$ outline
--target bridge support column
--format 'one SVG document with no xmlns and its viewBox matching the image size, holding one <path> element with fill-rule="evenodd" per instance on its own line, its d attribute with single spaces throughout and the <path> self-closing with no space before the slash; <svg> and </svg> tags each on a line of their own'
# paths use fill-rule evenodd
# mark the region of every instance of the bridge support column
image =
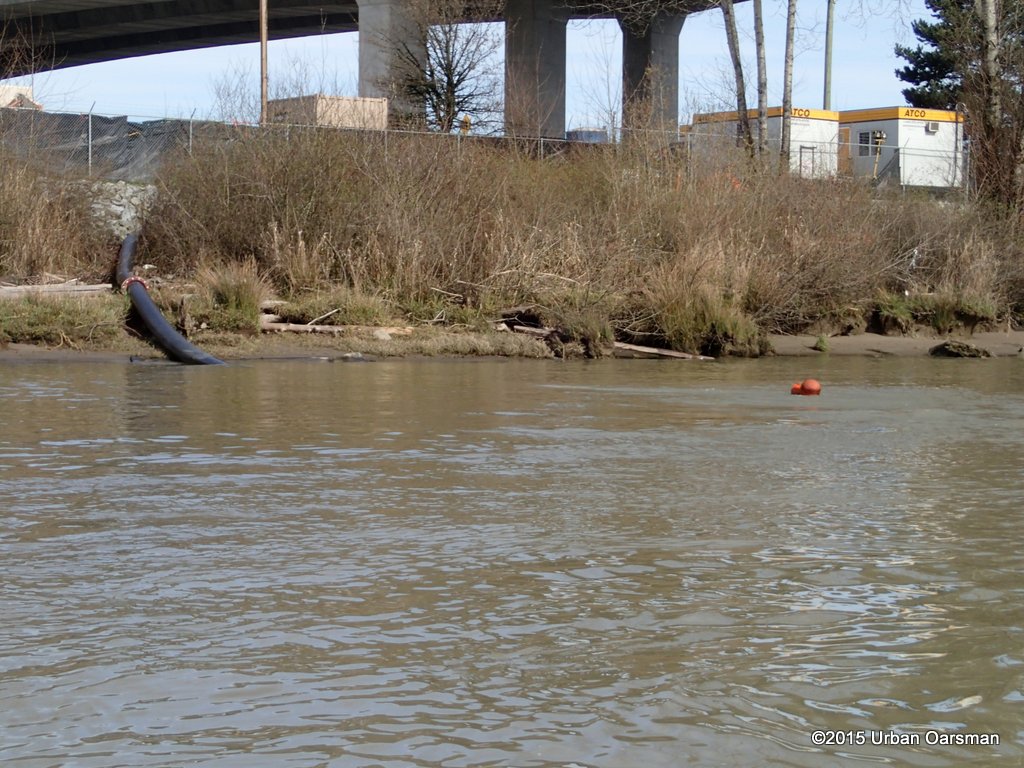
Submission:
<svg viewBox="0 0 1024 768">
<path fill-rule="evenodd" d="M 425 108 L 423 104 L 415 104 L 402 94 L 401 80 L 415 64 L 422 69 L 426 61 L 425 30 L 410 16 L 408 3 L 401 0 L 357 0 L 359 15 L 359 95 L 365 97 L 387 97 L 389 101 L 389 121 L 393 124 L 421 126 L 424 122 Z"/>
<path fill-rule="evenodd" d="M 686 14 L 660 12 L 655 14 L 644 30 L 637 30 L 636 26 L 619 20 L 623 42 L 623 126 L 629 128 L 674 132 L 678 130 L 679 107 L 678 100 L 679 54 L 679 36 Z"/>
<path fill-rule="evenodd" d="M 555 4 L 554 0 L 506 0 L 505 11 L 506 34 L 505 53 L 505 128 L 509 135 L 563 139 L 565 134 L 566 26 L 569 15 L 567 8 Z"/>
</svg>

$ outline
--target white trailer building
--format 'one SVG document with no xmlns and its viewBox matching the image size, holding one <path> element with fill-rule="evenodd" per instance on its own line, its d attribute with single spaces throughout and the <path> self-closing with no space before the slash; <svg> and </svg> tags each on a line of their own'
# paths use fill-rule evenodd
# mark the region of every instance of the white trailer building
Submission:
<svg viewBox="0 0 1024 768">
<path fill-rule="evenodd" d="M 25 109 L 31 109 L 39 110 L 43 107 L 34 100 L 32 87 L 26 86 L 6 85 L 0 84 L 0 108 Z"/>
<path fill-rule="evenodd" d="M 840 113 L 829 110 L 793 108 L 791 123 L 790 156 L 791 171 L 803 177 L 814 178 L 831 177 L 837 174 L 837 148 Z M 726 112 L 694 114 L 690 141 L 694 151 L 699 151 L 702 137 L 724 137 L 733 143 L 739 136 L 739 112 Z M 777 153 L 781 145 L 782 107 L 768 108 L 767 130 L 769 147 Z M 756 134 L 757 110 L 748 110 L 748 117 Z"/>
<path fill-rule="evenodd" d="M 303 96 L 271 100 L 268 105 L 269 118 L 271 122 L 298 125 L 371 130 L 385 130 L 388 126 L 388 99 L 382 98 L 330 96 L 321 93 Z"/>
<path fill-rule="evenodd" d="M 840 112 L 838 169 L 840 174 L 884 182 L 890 180 L 902 186 L 933 187 L 954 187 L 963 185 L 966 168 L 964 149 L 963 117 L 955 112 L 904 107 L 890 107 Z"/>
</svg>

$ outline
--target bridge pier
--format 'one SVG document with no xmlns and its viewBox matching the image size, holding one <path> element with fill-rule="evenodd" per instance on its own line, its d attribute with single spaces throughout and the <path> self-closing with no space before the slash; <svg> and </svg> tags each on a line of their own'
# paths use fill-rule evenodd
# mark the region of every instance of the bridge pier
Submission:
<svg viewBox="0 0 1024 768">
<path fill-rule="evenodd" d="M 563 139 L 565 134 L 566 43 L 566 27 L 570 11 L 552 0 L 505 0 L 505 129 L 507 134 L 512 135 Z"/>
<path fill-rule="evenodd" d="M 658 12 L 642 31 L 619 19 L 623 44 L 622 68 L 623 72 L 623 127 L 628 128 L 674 132 L 678 129 L 679 107 L 678 98 L 679 58 L 679 35 L 687 14 Z"/>
<path fill-rule="evenodd" d="M 395 90 L 412 64 L 408 59 L 408 52 L 415 56 L 422 71 L 426 61 L 425 32 L 411 15 L 408 2 L 401 0 L 357 0 L 358 7 L 359 51 L 359 95 L 363 97 L 387 97 L 389 101 L 389 123 L 421 125 L 424 121 L 424 106 L 405 99 Z"/>
</svg>

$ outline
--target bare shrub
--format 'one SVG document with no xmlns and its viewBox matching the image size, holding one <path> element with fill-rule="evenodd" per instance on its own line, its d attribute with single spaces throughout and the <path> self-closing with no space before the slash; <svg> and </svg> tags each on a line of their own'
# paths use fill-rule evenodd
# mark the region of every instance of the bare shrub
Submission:
<svg viewBox="0 0 1024 768">
<path fill-rule="evenodd" d="M 26 281 L 40 281 L 47 273 L 97 280 L 106 279 L 111 273 L 115 253 L 90 214 L 89 203 L 83 190 L 59 179 L 47 178 L 27 164 L 0 151 L 0 274 Z"/>
<path fill-rule="evenodd" d="M 699 158 L 634 137 L 625 145 L 575 149 L 560 156 L 543 158 L 520 151 L 516 144 L 453 137 L 295 129 L 240 133 L 235 141 L 205 147 L 169 166 L 146 228 L 147 259 L 173 269 L 196 270 L 198 257 L 237 262 L 251 259 L 283 295 L 326 295 L 338 285 L 419 318 L 464 322 L 494 308 L 529 305 L 545 308 L 551 317 L 569 318 L 597 339 L 608 319 L 622 337 L 655 339 L 688 351 L 733 350 L 749 354 L 764 348 L 760 337 L 767 331 L 795 332 L 867 311 L 882 293 L 942 292 L 976 301 L 1021 302 L 1020 234 L 977 207 L 908 196 L 892 197 L 852 182 L 781 177 L 760 170 L 732 151 Z"/>
</svg>

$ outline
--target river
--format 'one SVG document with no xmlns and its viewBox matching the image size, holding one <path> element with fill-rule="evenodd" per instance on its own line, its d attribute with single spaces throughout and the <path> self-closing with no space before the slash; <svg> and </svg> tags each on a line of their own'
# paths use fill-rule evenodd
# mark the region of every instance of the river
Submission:
<svg viewBox="0 0 1024 768">
<path fill-rule="evenodd" d="M 819 358 L 699 363 L 651 361 L 544 361 L 254 362 L 213 368 L 85 362 L 0 365 L 0 763 L 11 768 L 197 765 L 212 768 L 478 766 L 593 768 L 778 765 L 1021 766 L 1024 755 L 1024 360 Z M 791 397 L 791 382 L 813 375 L 823 381 L 822 397 Z"/>
</svg>

